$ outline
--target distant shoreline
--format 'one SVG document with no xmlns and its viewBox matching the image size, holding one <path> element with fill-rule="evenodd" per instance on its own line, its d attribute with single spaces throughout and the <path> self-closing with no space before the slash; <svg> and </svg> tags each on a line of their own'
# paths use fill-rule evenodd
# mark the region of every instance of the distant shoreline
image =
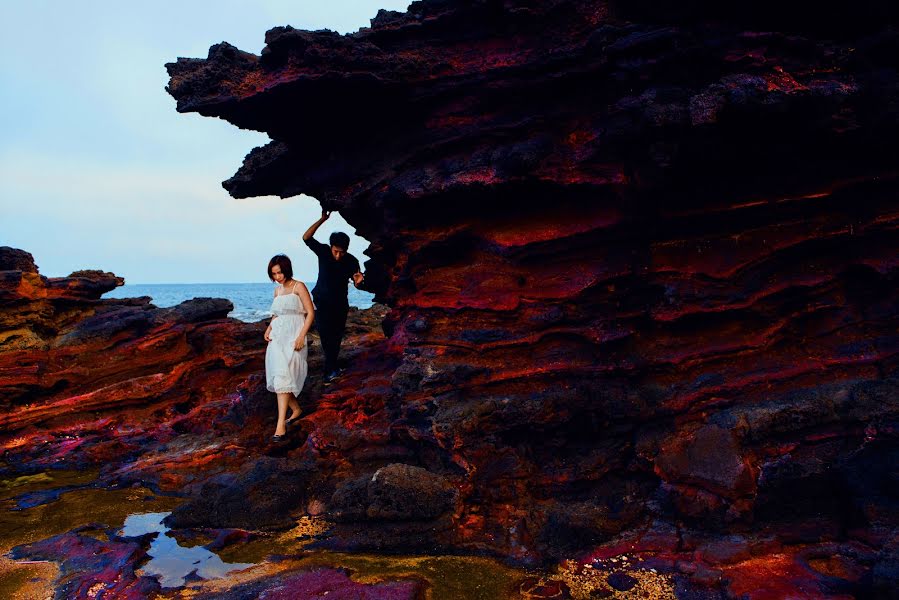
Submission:
<svg viewBox="0 0 899 600">
<path fill-rule="evenodd" d="M 165 308 L 177 305 L 186 300 L 198 297 L 226 298 L 232 302 L 234 309 L 228 316 L 247 322 L 255 322 L 269 317 L 273 290 L 275 284 L 267 282 L 251 283 L 153 283 L 149 284 L 127 283 L 105 294 L 103 299 L 118 299 L 149 296 L 153 304 L 161 308 Z M 348 300 L 350 305 L 365 310 L 373 305 L 373 294 L 361 291 L 349 285 L 348 290 Z M 304 282 L 311 290 L 315 282 Z"/>
<path fill-rule="evenodd" d="M 153 286 L 218 286 L 241 285 L 264 285 L 274 287 L 275 284 L 266 282 L 188 282 L 184 283 L 176 282 L 154 283 L 132 283 L 126 282 L 122 287 L 144 286 L 148 287 Z M 313 286 L 315 282 L 313 281 L 303 281 L 308 286 Z"/>
</svg>

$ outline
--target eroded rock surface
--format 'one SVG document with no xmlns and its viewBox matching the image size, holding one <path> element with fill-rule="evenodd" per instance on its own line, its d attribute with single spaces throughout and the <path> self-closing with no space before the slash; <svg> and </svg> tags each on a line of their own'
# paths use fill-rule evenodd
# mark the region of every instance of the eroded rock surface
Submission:
<svg viewBox="0 0 899 600">
<path fill-rule="evenodd" d="M 225 317 L 232 308 L 230 300 L 198 298 L 170 308 L 155 308 L 149 298 L 101 299 L 102 294 L 122 284 L 123 279 L 101 271 L 78 271 L 65 278 L 41 277 L 29 253 L 4 247 L 0 252 L 2 295 L 0 302 L 0 429 L 3 433 L 4 461 L 15 471 L 34 472 L 44 469 L 104 467 L 104 477 L 121 482 L 143 480 L 180 494 L 206 467 L 236 453 L 220 443 L 188 434 L 209 434 L 228 426 L 229 416 L 241 403 L 241 390 L 251 375 L 258 373 L 264 347 L 261 335 L 264 324 L 248 324 Z"/>
<path fill-rule="evenodd" d="M 56 585 L 55 599 L 76 598 L 114 597 L 126 600 L 138 600 L 154 596 L 160 591 L 160 585 L 155 578 L 140 575 L 136 573 L 139 564 L 147 558 L 146 548 L 150 540 L 138 538 L 102 541 L 80 533 L 76 530 L 28 545 L 15 548 L 11 557 L 18 559 L 42 560 L 58 562 L 62 571 Z"/>
<path fill-rule="evenodd" d="M 4 394 L 6 428 L 52 427 L 76 406 L 105 406 L 97 384 L 107 382 L 129 406 L 151 406 L 147 385 L 188 395 L 237 388 L 229 408 L 171 418 L 183 434 L 151 453 L 134 447 L 132 433 L 120 439 L 117 452 L 138 458 L 117 474 L 177 484 L 195 499 L 184 515 L 225 528 L 242 521 L 233 498 L 263 493 L 264 485 L 295 473 L 301 485 L 266 517 L 273 527 L 313 511 L 339 521 L 322 545 L 339 548 L 490 553 L 529 564 L 588 554 L 562 578 L 527 582 L 530 595 L 642 589 L 663 576 L 680 594 L 745 595 L 751 598 L 880 593 L 894 582 L 899 528 L 897 350 L 899 174 L 899 37 L 895 4 L 868 0 L 851 10 L 823 14 L 808 3 L 744 7 L 702 1 L 679 5 L 639 2 L 426 0 L 401 13 L 380 12 L 370 27 L 348 36 L 276 27 L 260 57 L 220 43 L 203 59 L 180 59 L 168 66 L 177 107 L 268 133 L 273 142 L 252 151 L 225 187 L 235 196 L 311 194 L 370 239 L 366 281 L 389 308 L 383 331 L 356 329 L 348 373 L 333 387 L 312 386 L 302 432 L 281 448 L 255 447 L 271 402 L 259 385 L 261 332 L 235 325 L 201 325 L 189 315 L 217 315 L 214 304 L 159 314 L 137 301 L 98 305 L 90 290 L 114 284 L 114 275 L 90 274 L 44 283 L 19 254 L 7 254 L 1 300 L 13 299 L 7 322 L 33 322 L 0 339 L 20 357 L 1 359 L 15 378 Z M 102 340 L 197 349 L 203 376 L 150 367 L 137 353 L 122 359 L 149 379 L 78 378 L 88 367 L 71 358 L 59 369 L 20 359 L 36 349 L 63 357 L 68 334 L 75 348 Z M 7 462 L 52 461 L 64 454 L 58 437 L 46 450 L 7 445 Z M 210 447 L 191 446 L 219 427 L 229 433 Z M 371 481 L 383 469 L 401 471 L 394 486 Z M 123 431 L 123 415 L 91 431 Z M 179 466 L 171 459 L 180 444 L 194 453 Z M 220 349 L 216 326 L 228 331 L 230 353 Z M 188 476 L 205 455 L 214 469 Z M 62 302 L 76 312 L 47 317 Z M 281 463 L 257 468 L 262 453 Z M 43 400 L 29 406 L 24 399 L 37 390 Z"/>
<path fill-rule="evenodd" d="M 252 151 L 225 187 L 235 196 L 311 194 L 371 240 L 366 280 L 391 307 L 378 360 L 358 365 L 311 417 L 309 444 L 347 482 L 394 462 L 420 466 L 457 484 L 460 494 L 454 529 L 434 534 L 441 543 L 529 560 L 605 543 L 669 522 L 676 535 L 652 536 L 654 551 L 683 549 L 684 527 L 724 541 L 739 532 L 756 553 L 802 542 L 857 541 L 879 549 L 897 528 L 894 454 L 897 428 L 897 255 L 899 98 L 897 12 L 888 2 L 868 1 L 848 18 L 764 4 L 748 8 L 704 2 L 679 5 L 568 0 L 484 2 L 413 2 L 406 13 L 380 13 L 370 27 L 348 36 L 276 27 L 259 57 L 219 43 L 205 59 L 180 59 L 168 66 L 179 112 L 195 112 L 268 133 L 273 142 Z M 691 577 L 704 585 L 722 585 L 726 579 L 698 566 Z"/>
</svg>

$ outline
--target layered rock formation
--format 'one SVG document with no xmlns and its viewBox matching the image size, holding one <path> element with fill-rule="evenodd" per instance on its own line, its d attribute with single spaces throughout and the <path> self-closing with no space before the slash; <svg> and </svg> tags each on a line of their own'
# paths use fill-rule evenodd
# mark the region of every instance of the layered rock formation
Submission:
<svg viewBox="0 0 899 600">
<path fill-rule="evenodd" d="M 196 298 L 170 308 L 157 308 L 148 298 L 100 299 L 103 294 L 123 284 L 124 279 L 101 271 L 78 271 L 60 279 L 41 276 L 30 253 L 4 246 L 0 250 L 0 448 L 8 473 L 30 473 L 46 469 L 103 467 L 101 478 L 103 485 L 122 485 L 140 481 L 165 492 L 181 494 L 197 492 L 209 477 L 253 468 L 267 446 L 275 413 L 274 396 L 264 388 L 264 322 L 246 323 L 226 317 L 233 307 L 228 299 Z M 384 337 L 372 329 L 384 312 L 352 311 L 348 328 L 348 351 L 352 356 Z M 313 349 L 308 390 L 301 400 L 305 406 L 322 391 L 317 371 L 322 357 Z"/>
<path fill-rule="evenodd" d="M 203 58 L 167 64 L 179 112 L 195 112 L 268 133 L 273 142 L 252 151 L 225 187 L 235 196 L 311 194 L 371 240 L 366 280 L 392 309 L 384 324 L 388 340 L 318 404 L 309 440 L 292 456 L 324 465 L 335 490 L 328 509 L 353 521 L 355 545 L 446 547 L 529 560 L 555 558 L 607 544 L 617 553 L 638 548 L 688 573 L 696 584 L 761 594 L 770 583 L 775 595 L 799 583 L 822 594 L 888 587 L 896 583 L 897 504 L 897 255 L 899 95 L 897 13 L 894 4 L 872 0 L 828 16 L 806 3 L 784 7 L 571 0 L 424 0 L 402 13 L 380 12 L 368 28 L 347 36 L 282 27 L 269 30 L 261 57 L 219 43 Z M 394 462 L 424 468 L 458 490 L 441 514 L 404 521 L 365 504 L 372 489 L 355 482 Z M 822 543 L 846 565 L 796 558 Z"/>
<path fill-rule="evenodd" d="M 233 307 L 229 300 L 196 298 L 171 308 L 156 308 L 148 298 L 100 300 L 101 295 L 123 284 L 123 279 L 100 271 L 78 271 L 65 278 L 47 278 L 39 274 L 30 253 L 0 247 L 0 380 L 0 430 L 3 434 L 4 461 L 17 472 L 32 472 L 45 468 L 83 468 L 101 464 L 114 482 L 114 471 L 130 466 L 133 478 L 143 478 L 174 491 L 203 472 L 203 467 L 236 453 L 221 444 L 206 445 L 199 459 L 199 440 L 193 440 L 156 455 L 156 451 L 187 434 L 213 434 L 234 427 L 227 416 L 242 404 L 239 388 L 254 374 L 258 375 L 265 344 L 261 337 L 263 324 L 247 324 L 225 317 Z"/>
</svg>

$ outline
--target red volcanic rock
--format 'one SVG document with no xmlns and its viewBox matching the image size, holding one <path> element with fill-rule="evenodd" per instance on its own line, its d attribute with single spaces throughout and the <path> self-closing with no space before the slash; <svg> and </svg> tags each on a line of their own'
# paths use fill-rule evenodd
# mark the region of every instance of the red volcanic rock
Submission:
<svg viewBox="0 0 899 600">
<path fill-rule="evenodd" d="M 297 501 L 334 502 L 335 491 L 396 463 L 422 468 L 459 491 L 454 508 L 426 521 L 359 522 L 350 539 L 333 538 L 334 545 L 365 545 L 361 530 L 383 547 L 402 548 L 402 530 L 430 548 L 492 552 L 528 562 L 599 546 L 604 553 L 643 552 L 661 569 L 683 568 L 699 587 L 788 595 L 808 584 L 815 593 L 870 594 L 896 580 L 893 541 L 899 529 L 897 355 L 899 177 L 894 139 L 899 139 L 899 41 L 895 3 L 867 0 L 853 10 L 823 16 L 807 2 L 789 7 L 570 0 L 484 2 L 431 0 L 412 3 L 406 13 L 383 13 L 354 35 L 273 28 L 259 57 L 219 43 L 205 59 L 182 59 L 168 66 L 177 107 L 268 133 L 273 142 L 252 151 L 225 187 L 235 196 L 312 194 L 371 240 L 366 281 L 392 309 L 384 321 L 385 341 L 373 336 L 339 383 L 320 391 L 301 438 L 279 456 L 315 468 Z M 92 318 L 83 331 L 45 315 L 63 289 L 43 284 L 37 274 L 19 268 L 3 276 L 3 303 L 19 294 L 35 300 L 16 308 L 31 325 L 1 338 L 26 352 L 62 340 L 139 339 L 191 352 L 172 332 L 204 330 L 212 347 L 225 347 L 213 328 L 149 318 L 139 304 L 91 305 L 73 321 Z M 77 387 L 85 367 L 71 357 L 62 362 L 12 361 L 0 365 L 16 379 L 4 397 L 8 422 L 23 427 L 49 417 L 53 409 L 23 407 L 25 394 L 42 390 L 49 402 L 102 407 L 102 395 Z M 818 573 L 797 559 L 803 545 L 862 544 L 869 553 L 821 568 L 844 577 Z M 126 362 L 141 372 L 116 397 L 133 398 L 155 384 L 174 390 L 187 374 L 151 368 L 136 352 Z M 208 365 L 200 389 L 216 389 L 247 364 L 247 351 L 220 354 L 228 374 Z M 236 401 L 235 422 L 257 413 Z M 683 546 L 690 537 L 704 540 L 698 555 Z M 127 385 L 109 373 L 92 384 Z M 243 398 L 258 397 L 250 377 Z M 132 451 L 126 435 L 118 452 Z"/>
<path fill-rule="evenodd" d="M 676 5 L 566 0 L 483 2 L 413 2 L 406 13 L 380 13 L 370 27 L 350 35 L 279 28 L 269 31 L 260 57 L 220 43 L 204 59 L 180 59 L 168 66 L 178 110 L 223 118 L 240 127 L 265 131 L 274 141 L 252 151 L 225 187 L 235 196 L 311 194 L 371 240 L 366 281 L 392 309 L 383 324 L 389 337 L 322 397 L 301 456 L 317 459 L 341 491 L 393 462 L 417 465 L 450 481 L 460 492 L 452 528 L 436 527 L 433 543 L 529 560 L 575 552 L 652 523 L 666 523 L 665 546 L 639 541 L 673 569 L 678 541 L 696 531 L 709 549 L 691 564 L 694 585 L 720 587 L 722 574 L 707 563 L 847 536 L 878 548 L 899 528 L 897 488 L 897 266 L 899 91 L 895 5 L 871 0 L 844 19 L 764 3 L 750 7 L 704 2 Z M 731 590 L 745 590 L 783 563 L 759 558 L 751 579 L 741 567 L 728 568 Z M 393 535 L 369 522 L 371 538 L 387 544 Z M 329 508 L 344 515 L 345 494 L 338 493 Z M 864 578 L 839 588 L 864 592 Z"/>
<path fill-rule="evenodd" d="M 237 600 L 245 598 L 258 598 L 262 600 L 291 600 L 301 598 L 347 600 L 415 600 L 424 596 L 424 584 L 414 580 L 396 581 L 385 581 L 368 584 L 354 582 L 343 570 L 320 568 L 297 573 L 289 572 L 237 586 L 227 591 L 208 594 L 199 594 L 192 597 L 200 599 L 214 598 L 224 600 Z"/>
<path fill-rule="evenodd" d="M 456 494 L 452 488 L 443 478 L 418 467 L 400 464 L 390 464 L 357 481 L 348 482 L 338 488 L 331 502 L 335 518 L 344 521 L 371 520 L 431 520 L 450 509 Z"/>
<path fill-rule="evenodd" d="M 204 527 L 221 528 L 238 527 L 251 530 L 288 529 L 293 526 L 294 520 L 288 516 L 297 506 L 305 506 L 308 483 L 310 476 L 309 469 L 288 466 L 284 460 L 266 457 L 252 464 L 251 472 L 239 474 L 235 482 L 210 481 L 204 485 L 197 498 L 176 509 L 164 522 L 174 528 Z"/>
<path fill-rule="evenodd" d="M 695 519 L 726 521 L 749 518 L 752 513 L 757 478 L 750 461 L 740 447 L 733 432 L 716 426 L 705 425 L 691 435 L 680 431 L 667 447 L 663 446 L 655 461 L 656 472 L 668 483 L 662 489 L 668 492 L 674 505 L 681 515 Z"/>
<path fill-rule="evenodd" d="M 99 468 L 99 479 L 90 486 L 127 486 L 139 483 L 160 492 L 189 497 L 167 521 L 178 527 L 219 528 L 238 527 L 250 531 L 292 527 L 308 500 L 328 499 L 334 487 L 312 458 L 288 456 L 304 443 L 303 421 L 291 428 L 288 444 L 270 445 L 276 411 L 275 396 L 264 389 L 263 360 L 265 322 L 245 323 L 226 317 L 232 306 L 228 300 L 197 298 L 166 309 L 151 305 L 148 298 L 103 300 L 100 295 L 123 283 L 121 278 L 97 271 L 79 271 L 66 278 L 42 278 L 27 253 L 1 248 L 0 295 L 0 444 L 3 476 L 53 469 Z M 57 583 L 57 593 L 65 596 L 105 589 L 123 597 L 145 597 L 158 587 L 155 581 L 133 577 L 133 565 L 144 556 L 120 544 L 100 545 L 74 532 L 21 548 L 21 556 L 39 556 L 62 563 L 64 575 Z M 376 327 L 384 313 L 379 307 L 368 311 L 351 310 L 345 356 L 351 358 L 384 339 Z M 317 342 L 312 348 L 307 392 L 300 399 L 307 413 L 321 395 L 321 358 Z M 71 487 L 17 496 L 15 503 L 20 510 L 53 501 Z M 384 597 L 408 597 L 418 588 L 404 582 Z M 89 559 L 98 553 L 109 558 Z"/>
<path fill-rule="evenodd" d="M 139 565 L 147 559 L 146 546 L 150 544 L 148 539 L 101 541 L 87 535 L 81 535 L 77 530 L 28 545 L 14 548 L 11 554 L 14 559 L 27 559 L 59 562 L 62 574 L 55 583 L 58 598 L 80 598 L 113 597 L 125 600 L 138 600 L 156 595 L 160 590 L 160 583 L 154 577 L 140 576 L 135 573 Z"/>
<path fill-rule="evenodd" d="M 662 472 L 665 479 L 670 481 L 683 480 L 697 485 L 724 496 L 739 497 L 754 494 L 756 478 L 737 444 L 733 432 L 714 426 L 704 426 L 689 439 L 677 438 L 672 442 L 672 448 L 665 448 L 656 459 L 656 467 Z"/>
<path fill-rule="evenodd" d="M 442 477 L 419 467 L 394 463 L 355 479 L 338 483 L 328 505 L 330 518 L 336 522 L 332 544 L 338 547 L 375 549 L 401 549 L 405 552 L 431 552 L 437 539 L 450 546 L 454 535 L 452 518 L 459 493 Z"/>
<path fill-rule="evenodd" d="M 18 271 L 28 273 L 37 273 L 38 269 L 31 254 L 23 250 L 4 246 L 0 248 L 0 271 Z"/>
<path fill-rule="evenodd" d="M 102 294 L 122 284 L 124 279 L 99 271 L 78 271 L 63 279 L 40 276 L 29 253 L 2 247 L 0 255 L 0 332 L 0 429 L 4 460 L 12 469 L 29 471 L 101 464 L 112 477 L 125 478 L 129 469 L 172 491 L 181 491 L 185 481 L 175 479 L 179 470 L 192 470 L 195 476 L 236 453 L 218 444 L 206 444 L 193 437 L 192 442 L 172 443 L 187 432 L 208 433 L 217 430 L 216 421 L 224 418 L 239 398 L 239 386 L 261 369 L 263 324 L 246 324 L 225 317 L 232 307 L 228 300 L 194 299 L 164 310 L 151 305 L 148 299 L 100 300 Z M 154 463 L 163 454 L 169 458 Z"/>
<path fill-rule="evenodd" d="M 673 569 L 676 542 L 695 532 L 716 550 L 691 565 L 695 585 L 715 587 L 722 575 L 705 562 L 851 535 L 879 546 L 899 527 L 895 468 L 897 448 L 897 257 L 899 96 L 897 14 L 894 4 L 870 0 L 844 20 L 802 6 L 596 2 L 581 0 L 482 2 L 413 1 L 406 13 L 380 13 L 371 26 L 351 35 L 280 28 L 269 31 L 260 57 L 220 43 L 203 59 L 180 59 L 168 66 L 178 110 L 223 118 L 240 127 L 265 131 L 274 141 L 252 151 L 225 187 L 235 196 L 311 194 L 371 240 L 366 281 L 391 310 L 384 323 L 388 338 L 321 398 L 302 452 L 332 474 L 332 513 L 344 515 L 347 494 L 389 462 L 417 465 L 450 481 L 460 492 L 451 530 L 436 526 L 432 541 L 453 549 L 488 550 L 525 561 L 576 552 L 651 523 L 666 523 L 663 546 L 638 538 Z M 397 528 L 368 523 L 370 538 L 389 544 Z M 758 578 L 781 563 L 759 561 Z"/>
</svg>

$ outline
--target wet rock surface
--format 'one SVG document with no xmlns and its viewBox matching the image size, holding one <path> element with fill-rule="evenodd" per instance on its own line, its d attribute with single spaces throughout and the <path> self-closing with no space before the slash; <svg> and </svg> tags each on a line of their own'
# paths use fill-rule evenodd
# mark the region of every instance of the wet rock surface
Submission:
<svg viewBox="0 0 899 600">
<path fill-rule="evenodd" d="M 372 474 L 340 485 L 329 503 L 336 521 L 377 520 L 397 521 L 410 520 L 432 520 L 452 508 L 456 493 L 446 480 L 421 468 L 402 464 L 390 464 L 378 470 Z"/>
<path fill-rule="evenodd" d="M 164 522 L 174 529 L 195 527 L 216 528 L 239 528 L 250 530 L 290 529 L 296 523 L 290 514 L 306 504 L 308 482 L 312 479 L 309 467 L 303 470 L 302 465 L 289 465 L 282 459 L 267 457 L 253 463 L 249 472 L 205 483 L 197 497 L 178 508 Z"/>
<path fill-rule="evenodd" d="M 12 553 L 14 559 L 47 560 L 58 562 L 62 572 L 56 583 L 56 598 L 60 600 L 71 598 L 92 598 L 105 596 L 126 599 L 143 599 L 154 595 L 161 590 L 155 578 L 137 575 L 135 571 L 139 563 L 146 558 L 147 540 L 131 540 L 117 539 L 106 542 L 82 535 L 77 530 L 29 545 L 15 548 Z"/>
<path fill-rule="evenodd" d="M 192 597 L 200 599 L 242 600 L 246 598 L 257 598 L 261 600 L 290 600 L 298 598 L 319 599 L 404 600 L 416 600 L 422 597 L 424 587 L 420 582 L 414 581 L 387 582 L 371 584 L 363 584 L 352 581 L 346 573 L 337 569 L 317 569 L 306 572 L 257 581 L 236 587 L 230 591 L 196 595 Z"/>
</svg>

